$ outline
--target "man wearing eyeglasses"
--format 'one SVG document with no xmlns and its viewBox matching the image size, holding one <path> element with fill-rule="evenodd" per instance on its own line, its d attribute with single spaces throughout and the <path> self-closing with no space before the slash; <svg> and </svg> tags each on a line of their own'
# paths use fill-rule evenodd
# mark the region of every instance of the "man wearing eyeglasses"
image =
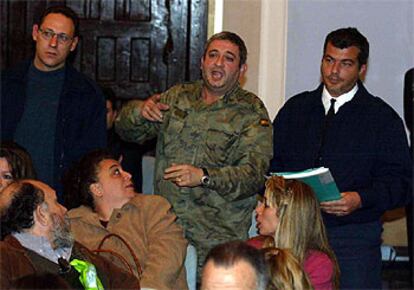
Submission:
<svg viewBox="0 0 414 290">
<path fill-rule="evenodd" d="M 73 162 L 92 149 L 106 146 L 105 100 L 95 83 L 76 70 L 66 61 L 70 53 L 75 50 L 78 43 L 78 17 L 70 8 L 63 6 L 53 6 L 48 8 L 42 13 L 39 23 L 33 26 L 32 37 L 36 44 L 34 58 L 14 68 L 2 73 L 1 116 L 1 140 L 13 140 L 26 148 L 32 156 L 37 173 L 39 179 L 54 186 L 62 199 L 60 180 L 63 173 Z"/>
</svg>

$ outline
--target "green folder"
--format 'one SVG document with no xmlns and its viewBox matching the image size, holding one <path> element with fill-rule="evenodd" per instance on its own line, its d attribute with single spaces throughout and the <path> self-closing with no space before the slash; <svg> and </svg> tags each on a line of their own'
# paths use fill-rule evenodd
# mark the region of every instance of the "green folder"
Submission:
<svg viewBox="0 0 414 290">
<path fill-rule="evenodd" d="M 329 169 L 330 168 L 320 167 L 297 172 L 275 172 L 270 174 L 284 177 L 286 179 L 296 179 L 301 181 L 312 187 L 319 201 L 320 202 L 336 200 L 340 199 L 341 197 L 340 193 L 333 177 Z"/>
</svg>

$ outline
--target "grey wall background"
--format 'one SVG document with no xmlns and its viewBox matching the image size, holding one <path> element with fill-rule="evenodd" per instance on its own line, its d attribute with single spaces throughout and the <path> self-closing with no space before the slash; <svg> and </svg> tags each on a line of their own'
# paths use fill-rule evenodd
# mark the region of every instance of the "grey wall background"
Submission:
<svg viewBox="0 0 414 290">
<path fill-rule="evenodd" d="M 368 65 L 368 70 L 364 84 L 372 94 L 382 97 L 390 105 L 403 117 L 403 81 L 405 72 L 414 65 L 414 0 L 289 0 L 288 6 L 287 72 L 286 79 L 286 99 L 300 92 L 307 90 L 312 90 L 317 87 L 320 81 L 320 64 L 325 36 L 331 31 L 343 27 L 355 27 L 366 36 L 370 44 L 370 53 Z"/>
</svg>

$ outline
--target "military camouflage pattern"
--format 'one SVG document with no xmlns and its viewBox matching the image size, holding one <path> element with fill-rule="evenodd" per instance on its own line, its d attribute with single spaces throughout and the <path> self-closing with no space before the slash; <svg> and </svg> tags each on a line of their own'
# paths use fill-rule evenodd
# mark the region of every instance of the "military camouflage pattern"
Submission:
<svg viewBox="0 0 414 290">
<path fill-rule="evenodd" d="M 124 140 L 135 142 L 141 142 L 157 136 L 156 161 L 154 183 L 154 192 L 163 196 L 170 201 L 180 222 L 186 230 L 186 237 L 197 249 L 200 266 L 203 262 L 208 250 L 217 244 L 236 239 L 245 240 L 251 221 L 251 215 L 255 205 L 255 195 L 264 184 L 264 179 L 272 154 L 272 127 L 266 110 L 261 100 L 253 94 L 240 88 L 238 84 L 218 101 L 210 105 L 205 105 L 201 98 L 202 80 L 194 83 L 178 85 L 161 94 L 161 102 L 168 104 L 171 108 L 164 113 L 164 123 L 149 122 L 140 116 L 139 101 L 132 101 L 123 108 L 116 123 L 116 130 Z M 199 168 L 203 167 L 207 168 L 211 180 L 208 188 L 202 186 L 191 188 L 178 186 L 172 182 L 163 179 L 163 171 L 173 163 L 182 164 L 191 164 Z"/>
</svg>

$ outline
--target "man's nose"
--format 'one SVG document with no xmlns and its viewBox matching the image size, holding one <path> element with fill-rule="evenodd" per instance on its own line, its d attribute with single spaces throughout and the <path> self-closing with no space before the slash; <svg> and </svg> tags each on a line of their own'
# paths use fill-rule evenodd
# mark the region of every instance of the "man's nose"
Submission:
<svg viewBox="0 0 414 290">
<path fill-rule="evenodd" d="M 224 57 L 222 56 L 218 56 L 216 59 L 215 64 L 218 66 L 222 66 L 224 62 Z"/>
<path fill-rule="evenodd" d="M 49 45 L 52 47 L 57 47 L 58 43 L 58 38 L 56 33 L 55 35 L 53 35 L 51 39 L 49 41 Z"/>
<path fill-rule="evenodd" d="M 337 74 L 338 72 L 339 74 L 340 67 L 340 63 L 338 62 L 334 62 L 332 65 L 331 69 L 331 73 Z"/>
<path fill-rule="evenodd" d="M 257 206 L 256 206 L 255 210 L 257 214 L 261 214 L 263 210 L 264 206 L 265 205 L 261 202 L 258 202 Z"/>
<path fill-rule="evenodd" d="M 123 175 L 124 179 L 128 180 L 131 179 L 132 175 L 128 172 L 127 171 L 123 171 Z"/>
</svg>

